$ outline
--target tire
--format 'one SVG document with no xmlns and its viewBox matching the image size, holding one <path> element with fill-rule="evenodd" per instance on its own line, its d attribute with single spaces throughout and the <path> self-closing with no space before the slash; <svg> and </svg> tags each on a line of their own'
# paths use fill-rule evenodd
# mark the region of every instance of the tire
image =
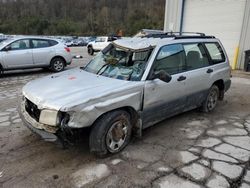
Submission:
<svg viewBox="0 0 250 188">
<path fill-rule="evenodd" d="M 204 112 L 210 112 L 214 110 L 218 102 L 219 96 L 219 90 L 218 86 L 214 85 L 213 85 L 210 89 L 208 94 L 205 100 L 202 105 L 201 110 Z"/>
<path fill-rule="evenodd" d="M 2 77 L 4 72 L 0 64 L 0 79 Z"/>
<path fill-rule="evenodd" d="M 65 63 L 64 59 L 57 57 L 58 58 L 54 58 L 51 60 L 50 69 L 55 72 L 59 72 L 63 71 L 65 67 Z"/>
<path fill-rule="evenodd" d="M 110 112 L 102 116 L 95 122 L 92 129 L 90 134 L 89 141 L 90 151 L 96 155 L 100 157 L 103 157 L 110 153 L 114 154 L 119 152 L 126 147 L 130 140 L 132 131 L 132 127 L 130 119 L 130 115 L 125 111 L 121 110 L 117 110 L 117 111 Z"/>
<path fill-rule="evenodd" d="M 89 46 L 88 49 L 88 53 L 89 55 L 93 55 L 94 53 L 93 47 L 91 46 Z"/>
</svg>

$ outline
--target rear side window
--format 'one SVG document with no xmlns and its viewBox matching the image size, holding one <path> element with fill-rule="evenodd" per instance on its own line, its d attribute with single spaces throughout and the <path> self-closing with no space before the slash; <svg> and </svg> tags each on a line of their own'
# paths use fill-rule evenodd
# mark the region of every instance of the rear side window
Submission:
<svg viewBox="0 0 250 188">
<path fill-rule="evenodd" d="M 191 44 L 183 44 L 184 49 L 186 57 L 186 66 L 187 70 L 193 70 L 209 66 L 209 62 L 204 48 L 202 44 L 200 43 L 195 43 Z"/>
<path fill-rule="evenodd" d="M 225 61 L 225 56 L 222 49 L 218 43 L 205 43 L 205 45 L 208 51 L 210 56 L 213 63 L 213 64 L 220 63 Z"/>
<path fill-rule="evenodd" d="M 50 44 L 48 40 L 34 39 L 32 39 L 33 48 L 43 48 L 50 47 Z"/>
<path fill-rule="evenodd" d="M 53 40 L 49 40 L 49 42 L 50 46 L 54 46 L 58 44 L 58 42 Z"/>
</svg>

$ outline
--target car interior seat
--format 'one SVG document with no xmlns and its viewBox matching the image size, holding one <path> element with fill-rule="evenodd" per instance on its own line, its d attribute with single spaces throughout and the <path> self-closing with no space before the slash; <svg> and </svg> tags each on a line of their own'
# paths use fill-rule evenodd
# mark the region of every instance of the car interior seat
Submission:
<svg viewBox="0 0 250 188">
<path fill-rule="evenodd" d="M 188 69 L 195 69 L 201 67 L 202 67 L 201 59 L 200 57 L 200 53 L 197 51 L 189 51 L 187 54 L 187 59 L 186 59 L 187 61 L 187 65 Z"/>
<path fill-rule="evenodd" d="M 179 53 L 173 54 L 162 59 L 158 61 L 158 65 L 155 70 L 156 71 L 164 70 L 165 71 L 171 75 L 181 72 L 182 70 L 179 69 L 183 69 L 182 63 L 183 63 L 182 53 L 181 52 Z"/>
</svg>

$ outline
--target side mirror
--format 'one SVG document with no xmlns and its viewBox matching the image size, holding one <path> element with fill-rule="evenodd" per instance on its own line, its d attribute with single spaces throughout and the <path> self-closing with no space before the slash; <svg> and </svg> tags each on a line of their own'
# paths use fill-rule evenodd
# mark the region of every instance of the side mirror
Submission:
<svg viewBox="0 0 250 188">
<path fill-rule="evenodd" d="M 7 46 L 2 50 L 5 51 L 6 51 L 6 52 L 11 50 L 11 46 Z"/>
<path fill-rule="evenodd" d="M 162 70 L 161 70 L 157 73 L 152 75 L 152 79 L 157 79 L 157 78 L 163 81 L 164 82 L 168 83 L 169 82 L 172 80 L 172 76 L 167 73 L 166 71 Z"/>
</svg>

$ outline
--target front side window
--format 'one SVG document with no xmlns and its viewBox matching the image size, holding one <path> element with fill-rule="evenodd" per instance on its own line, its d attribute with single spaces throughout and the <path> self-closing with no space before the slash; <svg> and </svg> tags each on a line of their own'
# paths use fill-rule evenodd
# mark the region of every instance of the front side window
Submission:
<svg viewBox="0 0 250 188">
<path fill-rule="evenodd" d="M 19 40 L 14 42 L 9 45 L 10 46 L 10 50 L 20 50 L 29 49 L 30 48 L 30 44 L 29 39 L 24 39 L 26 40 Z"/>
<path fill-rule="evenodd" d="M 183 48 L 181 44 L 174 44 L 172 45 L 168 45 L 161 48 L 156 58 L 153 69 L 155 73 L 156 73 L 162 70 L 171 75 L 183 72 L 184 70 L 185 72 L 185 54 Z"/>
<path fill-rule="evenodd" d="M 144 73 L 147 62 L 151 54 L 152 50 L 152 48 L 141 51 L 134 51 L 130 49 L 122 48 L 117 47 L 112 44 L 111 44 L 102 51 L 86 66 L 84 70 L 95 74 L 118 79 L 124 80 L 139 81 Z"/>
<path fill-rule="evenodd" d="M 202 44 L 200 43 L 197 43 L 193 44 L 185 44 L 183 45 L 186 57 L 186 64 L 187 70 L 191 70 L 198 69 L 204 67 L 209 66 L 209 62 L 205 51 Z"/>
<path fill-rule="evenodd" d="M 225 56 L 222 49 L 218 43 L 205 43 L 205 45 L 208 51 L 212 61 L 214 64 L 218 63 L 226 61 L 225 60 Z"/>
<path fill-rule="evenodd" d="M 50 44 L 48 40 L 34 39 L 32 39 L 33 48 L 43 48 L 50 47 Z"/>
</svg>

